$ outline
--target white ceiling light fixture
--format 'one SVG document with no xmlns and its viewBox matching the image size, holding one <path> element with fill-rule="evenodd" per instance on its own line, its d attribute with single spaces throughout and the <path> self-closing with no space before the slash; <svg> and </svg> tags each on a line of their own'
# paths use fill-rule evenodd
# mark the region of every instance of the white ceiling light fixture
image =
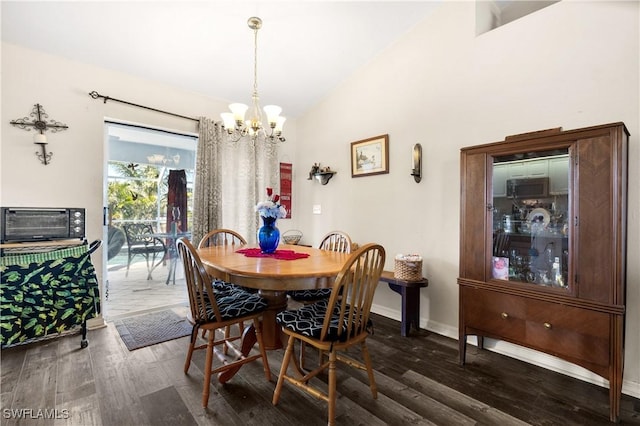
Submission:
<svg viewBox="0 0 640 426">
<path fill-rule="evenodd" d="M 259 103 L 259 99 L 257 85 L 257 39 L 258 31 L 262 26 L 262 20 L 257 17 L 250 17 L 247 22 L 248 26 L 254 31 L 254 83 L 252 95 L 252 102 L 250 107 L 241 103 L 234 103 L 229 105 L 230 112 L 222 113 L 223 125 L 229 135 L 234 142 L 248 135 L 253 142 L 259 136 L 263 136 L 268 140 L 272 142 L 284 142 L 285 138 L 282 135 L 283 124 L 287 118 L 280 116 L 282 108 L 276 105 L 266 105 L 264 109 L 267 116 L 267 126 L 263 126 L 263 115 Z M 245 121 L 245 115 L 249 109 L 248 119 Z"/>
</svg>

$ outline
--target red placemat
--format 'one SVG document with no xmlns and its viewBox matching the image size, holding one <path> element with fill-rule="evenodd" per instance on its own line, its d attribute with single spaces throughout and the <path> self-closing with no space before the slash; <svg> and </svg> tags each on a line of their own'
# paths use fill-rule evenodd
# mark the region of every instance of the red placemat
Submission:
<svg viewBox="0 0 640 426">
<path fill-rule="evenodd" d="M 260 248 L 246 248 L 235 251 L 238 253 L 244 254 L 247 257 L 269 257 L 281 260 L 292 260 L 306 258 L 310 256 L 309 254 L 305 253 L 296 252 L 292 250 L 277 250 L 274 252 L 269 254 L 263 253 Z"/>
</svg>

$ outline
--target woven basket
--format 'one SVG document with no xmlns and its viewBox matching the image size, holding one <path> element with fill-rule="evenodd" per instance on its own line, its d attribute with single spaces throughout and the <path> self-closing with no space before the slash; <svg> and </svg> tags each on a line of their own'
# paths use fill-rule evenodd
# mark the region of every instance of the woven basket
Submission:
<svg viewBox="0 0 640 426">
<path fill-rule="evenodd" d="M 303 235 L 301 231 L 297 230 L 287 230 L 289 231 L 285 231 L 282 235 L 282 240 L 287 244 L 294 245 L 298 244 Z"/>
<path fill-rule="evenodd" d="M 422 260 L 416 261 L 410 261 L 394 259 L 395 261 L 394 278 L 409 281 L 417 281 L 422 280 Z"/>
</svg>

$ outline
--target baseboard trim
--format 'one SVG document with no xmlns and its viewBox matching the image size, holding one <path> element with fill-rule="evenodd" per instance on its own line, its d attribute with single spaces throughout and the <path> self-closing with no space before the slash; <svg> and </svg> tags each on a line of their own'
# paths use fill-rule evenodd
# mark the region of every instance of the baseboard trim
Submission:
<svg viewBox="0 0 640 426">
<path fill-rule="evenodd" d="M 99 316 L 92 318 L 88 319 L 87 322 L 87 329 L 92 330 L 102 328 L 106 326 L 106 324 L 102 315 L 101 313 Z"/>
</svg>

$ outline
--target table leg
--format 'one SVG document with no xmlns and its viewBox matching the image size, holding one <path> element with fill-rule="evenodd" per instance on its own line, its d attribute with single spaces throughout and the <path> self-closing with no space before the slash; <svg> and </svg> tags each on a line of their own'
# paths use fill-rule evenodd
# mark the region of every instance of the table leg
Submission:
<svg viewBox="0 0 640 426">
<path fill-rule="evenodd" d="M 246 327 L 243 333 L 240 350 L 243 356 L 247 356 L 257 341 L 256 333 L 253 324 Z M 240 370 L 241 366 L 236 366 L 236 367 L 222 372 L 218 374 L 218 381 L 222 384 L 226 383 L 229 380 Z"/>
<path fill-rule="evenodd" d="M 177 259 L 171 258 L 169 261 L 169 269 L 167 279 L 165 285 L 169 285 L 170 282 L 173 277 L 173 283 L 175 286 L 175 272 Z"/>
<path fill-rule="evenodd" d="M 420 293 L 418 288 L 405 288 L 406 295 L 404 297 L 406 304 L 406 310 L 408 318 L 406 318 L 406 334 L 408 336 L 412 323 L 416 331 L 419 331 Z"/>
<path fill-rule="evenodd" d="M 398 285 L 399 284 L 388 283 L 390 289 L 401 295 L 401 310 L 402 314 L 401 329 L 401 335 L 404 337 L 409 336 L 411 325 L 412 323 L 418 332 L 419 328 L 420 296 L 419 287 L 409 287 Z"/>
<path fill-rule="evenodd" d="M 167 240 L 167 245 L 168 249 L 166 254 L 165 259 L 168 258 L 169 266 L 168 270 L 168 274 L 166 282 L 167 286 L 172 279 L 174 286 L 175 284 L 175 276 L 178 258 L 178 255 L 176 245 L 176 238 L 172 238 Z"/>
<path fill-rule="evenodd" d="M 286 292 L 282 291 L 275 291 L 259 290 L 259 294 L 266 300 L 268 305 L 263 313 L 262 320 L 262 334 L 263 340 L 266 350 L 283 349 L 281 334 L 281 328 L 276 321 L 276 314 L 286 309 L 287 305 L 287 299 Z"/>
</svg>

